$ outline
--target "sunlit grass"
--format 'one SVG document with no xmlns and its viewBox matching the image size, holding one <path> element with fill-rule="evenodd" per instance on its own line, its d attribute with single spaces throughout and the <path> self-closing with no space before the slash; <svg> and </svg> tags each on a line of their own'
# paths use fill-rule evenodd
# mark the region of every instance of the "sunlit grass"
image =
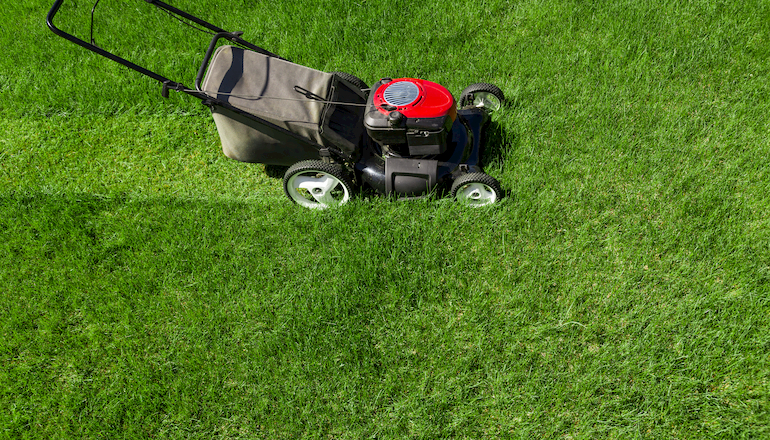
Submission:
<svg viewBox="0 0 770 440">
<path fill-rule="evenodd" d="M 9 438 L 759 438 L 768 436 L 770 229 L 770 146 L 768 54 L 770 7 L 764 2 L 434 2 L 207 2 L 173 2 L 296 62 L 318 69 L 348 71 L 371 83 L 383 76 L 416 76 L 439 82 L 457 93 L 472 82 L 498 83 L 511 100 L 496 118 L 485 168 L 502 183 L 509 196 L 493 209 L 465 210 L 447 199 L 401 202 L 361 193 L 339 209 L 314 212 L 293 205 L 263 166 L 235 162 L 222 155 L 216 130 L 204 106 L 179 94 L 161 99 L 159 85 L 56 37 L 42 25 L 49 2 L 13 2 L 7 6 L 0 71 L 0 352 L 0 433 Z M 97 43 L 191 85 L 208 39 L 158 14 L 145 2 L 102 1 L 96 18 Z M 59 24 L 87 38 L 89 5 L 66 2 Z"/>
</svg>

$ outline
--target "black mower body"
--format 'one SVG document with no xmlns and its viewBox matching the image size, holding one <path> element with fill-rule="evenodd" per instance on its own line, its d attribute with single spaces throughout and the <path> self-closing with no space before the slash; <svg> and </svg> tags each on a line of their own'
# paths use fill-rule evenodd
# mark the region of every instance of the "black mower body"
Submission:
<svg viewBox="0 0 770 440">
<path fill-rule="evenodd" d="M 362 157 L 355 165 L 355 171 L 361 182 L 381 194 L 392 194 L 407 198 L 423 196 L 436 190 L 440 192 L 449 188 L 454 178 L 463 173 L 482 172 L 480 162 L 484 141 L 483 133 L 489 121 L 489 116 L 484 110 L 473 108 L 458 110 L 457 118 L 446 135 L 445 147 L 443 152 L 439 154 L 422 156 L 418 158 L 411 157 L 383 156 L 382 148 L 371 138 L 365 138 Z"/>
</svg>

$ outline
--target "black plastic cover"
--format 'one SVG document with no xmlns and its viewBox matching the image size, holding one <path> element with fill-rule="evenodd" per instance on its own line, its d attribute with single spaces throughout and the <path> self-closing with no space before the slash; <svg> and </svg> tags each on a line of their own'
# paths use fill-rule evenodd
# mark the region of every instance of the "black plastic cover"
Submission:
<svg viewBox="0 0 770 440">
<path fill-rule="evenodd" d="M 363 112 L 362 104 L 366 102 L 364 93 L 354 85 L 334 74 L 332 81 L 330 94 L 332 103 L 328 104 L 324 111 L 319 131 L 323 138 L 335 145 L 354 158 L 357 158 L 360 153 L 360 146 L 364 130 L 361 123 Z M 348 103 L 352 105 L 344 105 Z"/>
<path fill-rule="evenodd" d="M 434 160 L 399 158 L 390 157 L 385 160 L 386 194 L 394 192 L 401 195 L 409 197 L 422 196 L 428 194 L 433 188 L 437 182 L 438 161 Z"/>
</svg>

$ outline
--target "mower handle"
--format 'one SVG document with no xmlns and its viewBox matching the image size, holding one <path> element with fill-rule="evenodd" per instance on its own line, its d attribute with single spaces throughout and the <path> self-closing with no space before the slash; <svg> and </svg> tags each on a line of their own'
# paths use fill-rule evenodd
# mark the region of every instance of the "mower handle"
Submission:
<svg viewBox="0 0 770 440">
<path fill-rule="evenodd" d="M 85 41 L 56 27 L 54 23 L 54 18 L 65 0 L 56 0 L 46 17 L 46 24 L 55 34 L 69 41 L 107 58 L 112 60 L 152 78 L 162 83 L 171 82 L 170 80 L 158 74 L 107 51 L 91 43 Z"/>
<path fill-rule="evenodd" d="M 65 0 L 56 0 L 46 16 L 46 24 L 55 34 L 84 48 L 107 58 L 158 81 L 163 84 L 163 95 L 166 96 L 169 89 L 185 91 L 201 99 L 206 99 L 206 96 L 191 90 L 182 84 L 171 80 L 159 74 L 116 55 L 92 43 L 87 42 L 58 28 L 54 23 L 54 19 Z M 173 14 L 191 21 L 216 33 L 210 45 L 196 79 L 196 90 L 200 91 L 199 84 L 201 80 L 217 42 L 220 38 L 225 38 L 237 44 L 271 57 L 282 58 L 241 38 L 242 32 L 231 33 L 227 31 L 159 0 L 144 0 L 144 1 Z"/>
</svg>

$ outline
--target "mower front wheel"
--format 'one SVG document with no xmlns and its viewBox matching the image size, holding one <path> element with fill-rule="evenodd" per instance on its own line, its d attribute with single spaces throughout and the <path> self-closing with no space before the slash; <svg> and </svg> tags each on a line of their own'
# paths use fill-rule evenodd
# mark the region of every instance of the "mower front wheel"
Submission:
<svg viewBox="0 0 770 440">
<path fill-rule="evenodd" d="M 289 168 L 284 175 L 283 184 L 285 193 L 291 200 L 304 207 L 315 209 L 323 209 L 341 205 L 348 202 L 353 190 L 353 185 L 346 171 L 341 165 L 328 163 L 318 160 L 309 160 L 296 163 Z"/>
<path fill-rule="evenodd" d="M 484 109 L 491 113 L 500 109 L 505 100 L 504 94 L 500 88 L 492 84 L 484 83 L 476 83 L 465 88 L 462 92 L 459 102 L 460 108 L 471 106 Z"/>
<path fill-rule="evenodd" d="M 503 198 L 504 194 L 501 186 L 497 180 L 488 174 L 482 173 L 470 173 L 463 175 L 455 180 L 452 186 L 451 191 L 452 197 L 462 204 L 471 207 L 479 207 L 493 204 Z"/>
</svg>

